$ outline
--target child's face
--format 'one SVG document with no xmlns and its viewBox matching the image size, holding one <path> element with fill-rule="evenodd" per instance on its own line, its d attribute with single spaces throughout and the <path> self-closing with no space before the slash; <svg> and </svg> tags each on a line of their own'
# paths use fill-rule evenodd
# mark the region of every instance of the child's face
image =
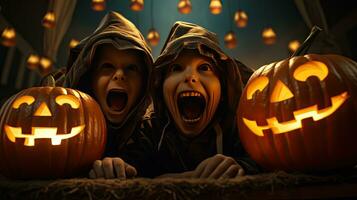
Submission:
<svg viewBox="0 0 357 200">
<path fill-rule="evenodd" d="M 96 68 L 93 75 L 92 84 L 95 96 L 99 103 L 107 119 L 112 123 L 119 124 L 123 121 L 132 108 L 132 107 L 136 105 L 138 98 L 140 97 L 143 79 L 142 71 L 144 63 L 143 60 L 135 50 L 119 50 L 111 45 L 103 45 L 97 48 L 93 62 Z"/>
<path fill-rule="evenodd" d="M 166 105 L 174 120 L 176 125 L 185 136 L 192 137 L 201 133 L 205 127 L 209 124 L 212 119 L 219 104 L 221 95 L 221 86 L 220 81 L 216 73 L 214 72 L 213 65 L 210 59 L 201 55 L 197 51 L 191 50 L 183 50 L 175 61 L 171 63 L 169 71 L 163 85 L 163 92 Z"/>
</svg>

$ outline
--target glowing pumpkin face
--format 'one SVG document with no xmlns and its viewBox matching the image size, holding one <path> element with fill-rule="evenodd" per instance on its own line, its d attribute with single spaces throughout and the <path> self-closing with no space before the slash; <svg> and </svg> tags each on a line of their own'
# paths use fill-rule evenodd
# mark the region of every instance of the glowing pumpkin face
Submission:
<svg viewBox="0 0 357 200">
<path fill-rule="evenodd" d="M 31 127 L 31 134 L 23 134 L 21 127 L 15 127 L 5 124 L 4 129 L 5 129 L 5 133 L 11 142 L 16 142 L 16 138 L 24 138 L 24 146 L 35 146 L 35 139 L 40 139 L 47 138 L 51 140 L 52 145 L 60 145 L 62 140 L 65 139 L 71 138 L 79 134 L 85 127 L 85 123 L 71 128 L 70 133 L 57 135 L 58 127 Z M 78 98 L 72 95 L 60 95 L 55 98 L 55 102 L 60 106 L 67 104 L 73 109 L 78 109 L 80 106 L 80 102 Z M 53 117 L 51 112 L 46 103 L 42 101 L 34 113 L 33 117 Z M 15 100 L 11 108 L 18 110 L 23 103 L 29 106 L 35 102 L 35 98 L 31 96 L 22 96 Z"/>
<path fill-rule="evenodd" d="M 61 178 L 76 175 L 79 173 L 86 173 L 88 169 L 96 159 L 100 159 L 104 150 L 106 135 L 106 129 L 105 120 L 98 104 L 88 95 L 72 89 L 57 87 L 38 87 L 24 90 L 13 96 L 5 103 L 0 112 L 0 156 L 2 160 L 0 164 L 0 173 L 6 176 L 16 178 Z"/>
<path fill-rule="evenodd" d="M 300 170 L 304 171 L 327 170 L 351 166 L 357 163 L 357 149 L 354 148 L 357 137 L 357 131 L 355 111 L 357 104 L 354 99 L 357 87 L 357 64 L 346 58 L 334 55 L 305 55 L 264 66 L 255 72 L 250 79 L 241 98 L 237 118 L 242 142 L 249 154 L 260 164 L 267 169 Z"/>
</svg>

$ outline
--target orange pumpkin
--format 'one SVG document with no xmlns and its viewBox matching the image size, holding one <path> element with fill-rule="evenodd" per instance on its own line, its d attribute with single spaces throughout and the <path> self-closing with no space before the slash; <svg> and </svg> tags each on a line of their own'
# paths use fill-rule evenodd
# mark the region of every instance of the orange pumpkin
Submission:
<svg viewBox="0 0 357 200">
<path fill-rule="evenodd" d="M 357 163 L 357 150 L 355 143 L 357 139 L 357 63 L 345 57 L 334 55 L 317 55 L 312 54 L 308 55 L 295 57 L 267 65 L 262 67 L 254 73 L 247 84 L 240 101 L 238 112 L 238 122 L 241 139 L 245 148 L 252 158 L 265 168 L 270 170 L 281 169 L 291 171 L 310 171 L 329 170 L 347 167 L 351 167 Z"/>
<path fill-rule="evenodd" d="M 348 58 L 337 55 L 324 55 L 310 54 L 302 56 L 295 56 L 306 49 L 318 32 L 318 28 L 314 28 L 310 36 L 291 58 L 264 66 L 259 69 L 251 76 L 241 97 L 237 117 L 241 140 L 245 148 L 252 158 L 265 168 L 269 170 L 283 169 L 281 170 L 311 172 L 332 170 L 352 167 L 357 164 L 357 150 L 356 146 L 357 136 L 357 63 Z"/>
<path fill-rule="evenodd" d="M 8 177 L 24 179 L 33 178 L 61 178 L 73 176 L 83 173 L 87 173 L 94 161 L 101 158 L 105 146 L 106 134 L 106 126 L 105 119 L 98 104 L 89 95 L 72 89 L 59 87 L 54 87 L 54 83 L 53 78 L 49 78 L 50 81 L 41 87 L 35 87 L 23 90 L 11 97 L 3 106 L 0 112 L 0 156 L 1 160 L 0 165 L 0 173 Z"/>
</svg>

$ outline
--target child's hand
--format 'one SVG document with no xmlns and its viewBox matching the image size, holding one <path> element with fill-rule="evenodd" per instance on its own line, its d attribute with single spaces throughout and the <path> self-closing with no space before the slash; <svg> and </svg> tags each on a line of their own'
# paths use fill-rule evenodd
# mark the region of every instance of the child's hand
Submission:
<svg viewBox="0 0 357 200">
<path fill-rule="evenodd" d="M 232 178 L 245 175 L 244 174 L 244 169 L 231 157 L 225 156 L 221 154 L 216 154 L 215 156 L 208 158 L 200 163 L 196 168 L 194 171 L 193 176 L 195 178 L 211 178 L 215 179 L 222 178 Z"/>
<path fill-rule="evenodd" d="M 89 178 L 95 179 L 96 178 L 104 178 L 108 179 L 119 178 L 130 178 L 135 177 L 137 173 L 136 169 L 132 166 L 124 162 L 121 158 L 115 157 L 113 158 L 107 157 L 102 160 L 96 160 L 93 164 L 93 168 L 89 173 Z"/>
</svg>

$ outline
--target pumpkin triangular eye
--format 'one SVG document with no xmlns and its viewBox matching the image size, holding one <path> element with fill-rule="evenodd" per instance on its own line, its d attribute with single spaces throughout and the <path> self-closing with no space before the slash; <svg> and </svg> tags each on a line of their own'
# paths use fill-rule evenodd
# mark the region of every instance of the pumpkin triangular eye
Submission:
<svg viewBox="0 0 357 200">
<path fill-rule="evenodd" d="M 52 115 L 46 103 L 44 101 L 38 108 L 34 114 L 34 116 L 52 116 Z"/>
<path fill-rule="evenodd" d="M 278 81 L 275 86 L 271 95 L 271 102 L 273 103 L 283 101 L 287 99 L 292 98 L 294 96 L 290 90 L 284 83 L 279 80 Z"/>
</svg>

